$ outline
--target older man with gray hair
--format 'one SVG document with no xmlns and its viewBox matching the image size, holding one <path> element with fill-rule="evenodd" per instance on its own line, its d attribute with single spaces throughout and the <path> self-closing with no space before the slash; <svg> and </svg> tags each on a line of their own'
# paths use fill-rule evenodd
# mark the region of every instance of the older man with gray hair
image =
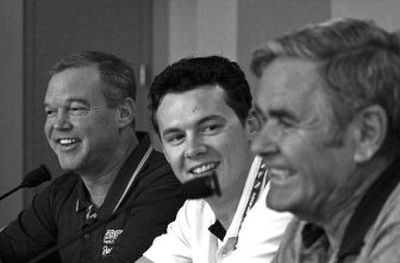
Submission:
<svg viewBox="0 0 400 263">
<path fill-rule="evenodd" d="M 400 254 L 400 164 L 399 158 L 400 130 L 400 41 L 396 34 L 387 32 L 371 22 L 354 19 L 341 19 L 310 26 L 280 37 L 255 52 L 252 62 L 252 70 L 259 77 L 260 85 L 255 98 L 255 107 L 258 118 L 262 123 L 262 127 L 251 148 L 261 156 L 270 169 L 269 175 L 271 187 L 266 199 L 268 207 L 280 211 L 289 211 L 297 215 L 289 226 L 274 262 L 386 262 L 399 262 Z"/>
</svg>

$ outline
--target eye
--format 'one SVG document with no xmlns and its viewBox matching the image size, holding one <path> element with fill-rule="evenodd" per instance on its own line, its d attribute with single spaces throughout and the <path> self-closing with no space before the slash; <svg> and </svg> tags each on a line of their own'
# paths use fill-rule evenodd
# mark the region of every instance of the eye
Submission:
<svg viewBox="0 0 400 263">
<path fill-rule="evenodd" d="M 223 123 L 213 122 L 209 122 L 211 123 L 204 123 L 201 127 L 201 132 L 208 135 L 212 135 L 217 133 L 221 130 L 222 130 L 224 126 Z"/>
<path fill-rule="evenodd" d="M 73 106 L 68 109 L 70 115 L 73 116 L 82 116 L 87 115 L 90 111 L 90 109 L 86 107 L 82 106 Z"/>
<path fill-rule="evenodd" d="M 57 113 L 57 109 L 53 108 L 55 109 L 51 108 L 47 108 L 46 107 L 45 112 L 47 116 L 47 118 L 54 117 Z"/>
<path fill-rule="evenodd" d="M 263 115 L 258 112 L 255 112 L 254 116 L 256 120 L 261 126 L 265 124 L 266 123 L 268 119 L 267 117 Z"/>
<path fill-rule="evenodd" d="M 217 129 L 218 129 L 219 126 L 215 124 L 210 124 L 212 125 L 208 125 L 204 127 L 203 131 L 207 132 L 211 132 Z"/>
<path fill-rule="evenodd" d="M 277 122 L 280 127 L 285 128 L 290 128 L 294 126 L 294 125 L 293 121 L 290 120 L 286 118 L 277 118 Z"/>
<path fill-rule="evenodd" d="M 179 144 L 184 141 L 185 135 L 180 133 L 175 133 L 173 134 L 169 134 L 164 136 L 164 141 L 169 144 L 174 145 L 179 145 Z"/>
</svg>

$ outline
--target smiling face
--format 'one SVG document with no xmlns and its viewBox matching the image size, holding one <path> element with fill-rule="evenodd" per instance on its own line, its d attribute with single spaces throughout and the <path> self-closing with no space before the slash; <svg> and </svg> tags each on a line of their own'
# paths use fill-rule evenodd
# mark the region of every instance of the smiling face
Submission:
<svg viewBox="0 0 400 263">
<path fill-rule="evenodd" d="M 242 124 L 232 108 L 227 105 L 224 98 L 224 90 L 217 86 L 203 86 L 183 93 L 170 93 L 164 96 L 156 113 L 156 118 L 164 152 L 176 175 L 181 182 L 185 182 L 196 177 L 208 175 L 215 170 L 220 184 L 222 195 L 227 198 L 238 195 L 242 189 L 248 173 L 252 158 L 249 139 L 249 126 Z"/>
<path fill-rule="evenodd" d="M 53 75 L 49 82 L 44 104 L 47 117 L 44 128 L 46 137 L 51 147 L 57 156 L 61 167 L 66 170 L 73 170 L 81 174 L 90 173 L 96 173 L 105 167 L 118 148 L 118 124 L 117 122 L 118 110 L 107 108 L 101 88 L 105 85 L 101 83 L 99 74 L 95 66 L 89 67 L 70 68 Z"/>
<path fill-rule="evenodd" d="M 262 156 L 270 170 L 269 174 L 271 186 L 267 199 L 268 206 L 279 211 L 291 211 L 299 216 L 314 217 L 324 213 L 324 209 L 335 209 L 353 193 L 354 185 L 351 177 L 355 168 L 353 160 L 353 148 L 349 130 L 345 131 L 340 145 L 332 143 L 330 131 L 332 118 L 327 110 L 330 106 L 325 100 L 314 63 L 298 59 L 278 58 L 264 69 L 255 103 L 256 113 L 262 125 L 261 130 L 252 143 L 252 149 Z"/>
</svg>

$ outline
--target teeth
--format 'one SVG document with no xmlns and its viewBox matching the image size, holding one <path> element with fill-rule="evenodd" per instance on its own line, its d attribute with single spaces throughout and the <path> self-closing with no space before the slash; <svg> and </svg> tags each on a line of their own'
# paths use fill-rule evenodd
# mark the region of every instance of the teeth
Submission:
<svg viewBox="0 0 400 263">
<path fill-rule="evenodd" d="M 198 174 L 200 174 L 215 168 L 217 166 L 216 163 L 208 163 L 208 164 L 198 167 L 192 170 L 194 171 L 191 172 Z"/>
<path fill-rule="evenodd" d="M 270 168 L 269 171 L 270 176 L 273 175 L 271 176 L 276 176 L 282 178 L 284 178 L 288 176 L 289 175 L 289 171 L 286 169 L 280 169 L 274 168 Z"/>
<path fill-rule="evenodd" d="M 61 145 L 67 145 L 72 144 L 78 142 L 78 140 L 73 138 L 62 138 L 64 139 L 60 139 L 59 141 Z"/>
</svg>

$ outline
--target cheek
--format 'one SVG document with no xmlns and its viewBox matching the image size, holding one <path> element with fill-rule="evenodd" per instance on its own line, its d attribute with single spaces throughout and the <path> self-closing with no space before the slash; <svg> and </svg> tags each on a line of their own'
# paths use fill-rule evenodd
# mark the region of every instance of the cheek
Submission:
<svg viewBox="0 0 400 263">
<path fill-rule="evenodd" d="M 44 133 L 45 134 L 47 138 L 49 138 L 51 131 L 51 125 L 49 121 L 47 119 L 43 127 Z"/>
<path fill-rule="evenodd" d="M 182 168 L 182 158 L 179 156 L 182 156 L 182 153 L 181 155 L 178 147 L 164 147 L 163 150 L 164 155 L 176 174 L 180 168 L 181 166 Z"/>
<path fill-rule="evenodd" d="M 89 139 L 101 138 L 109 136 L 113 133 L 115 133 L 116 128 L 112 121 L 111 120 L 107 120 L 103 118 L 97 118 L 94 117 L 90 118 L 83 118 L 74 120 L 70 120 L 74 131 L 75 132 L 82 136 L 82 135 L 88 138 Z"/>
<path fill-rule="evenodd" d="M 237 128 L 232 128 L 223 136 L 218 137 L 214 140 L 213 144 L 220 149 L 226 153 L 230 153 L 232 152 L 236 154 L 241 154 L 247 152 L 247 149 L 250 149 L 250 139 L 249 135 L 246 131 L 239 127 L 235 127 Z"/>
<path fill-rule="evenodd" d="M 280 142 L 280 150 L 286 163 L 288 161 L 288 165 L 293 167 L 297 172 L 301 173 L 303 177 L 307 177 L 310 174 L 315 172 L 320 168 L 322 168 L 323 162 L 322 163 L 324 153 L 313 144 L 307 136 L 293 136 L 291 137 L 287 137 Z"/>
</svg>

